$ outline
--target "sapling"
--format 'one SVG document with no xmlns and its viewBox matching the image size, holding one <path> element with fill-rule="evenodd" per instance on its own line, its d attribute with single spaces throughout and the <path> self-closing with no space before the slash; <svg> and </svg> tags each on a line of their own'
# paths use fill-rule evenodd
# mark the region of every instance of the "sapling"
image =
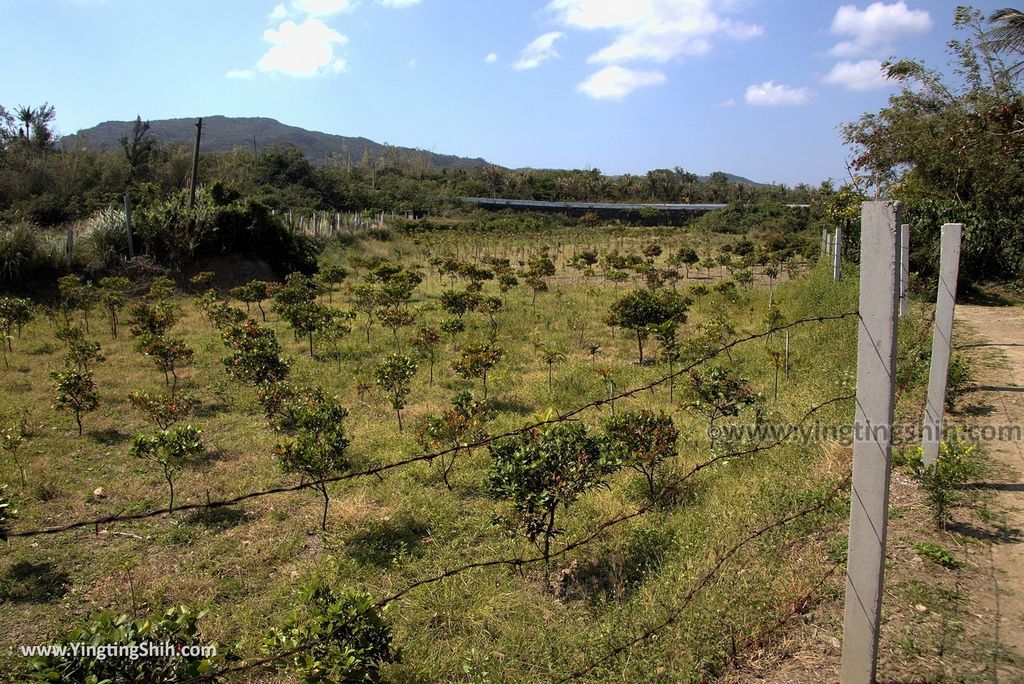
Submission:
<svg viewBox="0 0 1024 684">
<path fill-rule="evenodd" d="M 714 367 L 705 372 L 695 369 L 690 372 L 690 388 L 693 399 L 688 405 L 703 415 L 708 421 L 709 444 L 713 448 L 716 441 L 715 423 L 722 418 L 738 416 L 743 408 L 759 403 L 761 399 L 746 379 L 734 375 L 724 368 Z"/>
<path fill-rule="evenodd" d="M 223 331 L 222 338 L 230 353 L 223 361 L 228 374 L 236 379 L 258 386 L 263 384 L 283 381 L 289 373 L 289 366 L 281 356 L 282 348 L 273 329 L 262 327 L 250 319 L 236 325 L 231 326 Z"/>
<path fill-rule="evenodd" d="M 26 299 L 5 297 L 0 300 L 0 332 L 3 336 L 0 342 L 8 353 L 13 351 L 12 341 L 15 330 L 20 340 L 22 330 L 25 325 L 32 321 L 35 316 L 35 312 L 30 301 Z"/>
<path fill-rule="evenodd" d="M 453 369 L 464 379 L 481 378 L 483 387 L 483 398 L 487 400 L 488 394 L 487 378 L 489 373 L 505 354 L 503 349 L 491 343 L 468 345 L 463 349 L 461 357 L 453 363 Z"/>
<path fill-rule="evenodd" d="M 320 492 L 323 499 L 321 529 L 325 531 L 330 500 L 325 480 L 343 473 L 349 466 L 346 454 L 350 441 L 345 432 L 344 421 L 348 413 L 335 398 L 326 397 L 318 388 L 311 391 L 289 394 L 275 419 L 278 427 L 291 435 L 291 439 L 277 444 L 276 451 L 278 460 L 285 473 L 296 473 L 303 477 L 312 480 L 312 486 Z"/>
<path fill-rule="evenodd" d="M 618 468 L 614 451 L 605 448 L 603 440 L 588 433 L 585 425 L 579 422 L 557 423 L 544 430 L 533 430 L 491 446 L 492 465 L 484 485 L 490 494 L 505 501 L 509 510 L 507 516 L 498 516 L 495 520 L 521 533 L 542 552 L 545 563 L 545 590 L 549 587 L 550 576 L 550 548 L 552 539 L 561 532 L 556 523 L 556 513 L 559 507 L 567 510 L 583 493 L 606 484 L 606 477 Z"/>
<path fill-rule="evenodd" d="M 375 368 L 374 377 L 376 384 L 389 395 L 392 407 L 396 412 L 398 423 L 399 432 L 403 431 L 403 426 L 401 410 L 406 406 L 405 401 L 410 391 L 410 383 L 416 372 L 417 366 L 411 358 L 397 354 L 391 354 L 381 361 Z"/>
<path fill-rule="evenodd" d="M 468 454 L 471 449 L 468 445 L 484 439 L 487 433 L 483 428 L 484 424 L 494 419 L 496 412 L 490 403 L 475 401 L 471 393 L 464 392 L 455 396 L 449 409 L 439 416 L 431 416 L 424 419 L 417 432 L 417 442 L 427 451 L 435 449 L 452 449 L 448 452 L 431 461 L 439 468 L 445 485 L 450 489 L 449 475 L 455 464 L 460 451 L 465 449 Z"/>
<path fill-rule="evenodd" d="M 136 342 L 136 349 L 142 354 L 153 359 L 158 369 L 164 373 L 165 385 L 170 385 L 172 397 L 176 392 L 178 383 L 177 370 L 189 363 L 194 355 L 194 351 L 182 340 L 162 336 L 144 335 Z"/>
<path fill-rule="evenodd" d="M 401 343 L 398 334 L 398 329 L 412 325 L 415 320 L 415 313 L 407 309 L 400 305 L 388 305 L 380 309 L 378 313 L 378 319 L 384 327 L 391 329 L 397 352 L 401 353 Z"/>
<path fill-rule="evenodd" d="M 332 303 L 335 286 L 344 281 L 348 277 L 348 272 L 342 267 L 338 265 L 323 265 L 315 277 L 321 289 L 326 291 L 328 295 L 328 302 Z"/>
<path fill-rule="evenodd" d="M 141 391 L 132 391 L 128 396 L 128 400 L 131 405 L 142 413 L 161 430 L 167 430 L 176 423 L 193 414 L 199 405 L 198 399 L 190 394 L 182 393 L 169 398 L 157 397 Z"/>
<path fill-rule="evenodd" d="M 91 372 L 67 368 L 62 371 L 52 371 L 50 375 L 56 395 L 54 408 L 61 411 L 68 410 L 74 413 L 78 429 L 79 437 L 83 435 L 82 415 L 96 410 L 99 400 Z"/>
<path fill-rule="evenodd" d="M 458 334 L 465 331 L 466 326 L 463 319 L 456 317 L 451 317 L 442 321 L 440 325 L 440 330 L 451 337 L 453 349 L 457 349 L 457 338 Z"/>
<path fill-rule="evenodd" d="M 677 455 L 677 443 L 679 434 L 671 417 L 663 413 L 656 415 L 648 410 L 640 410 L 613 415 L 605 424 L 605 431 L 612 449 L 616 451 L 617 458 L 620 462 L 642 474 L 646 480 L 651 501 L 655 500 L 658 493 L 655 480 L 658 467 L 666 460 Z"/>
<path fill-rule="evenodd" d="M 686 311 L 690 303 L 688 299 L 674 291 L 654 291 L 643 289 L 627 293 L 613 303 L 605 320 L 608 325 L 632 331 L 636 337 L 639 355 L 638 365 L 644 365 L 644 345 L 649 336 L 660 326 L 680 324 L 686 322 Z"/>
<path fill-rule="evenodd" d="M 56 338 L 65 344 L 66 350 L 65 362 L 67 366 L 77 368 L 81 371 L 89 371 L 94 364 L 104 362 L 106 357 L 102 354 L 100 342 L 87 340 L 82 330 L 76 326 L 60 327 L 56 332 Z"/>
<path fill-rule="evenodd" d="M 24 444 L 28 437 L 27 422 L 23 419 L 12 425 L 10 425 L 2 431 L 0 431 L 0 449 L 8 453 L 18 469 L 22 486 L 26 486 L 26 478 L 23 466 L 18 457 L 18 451 Z"/>
<path fill-rule="evenodd" d="M 437 328 L 430 326 L 425 326 L 419 328 L 415 334 L 410 338 L 410 343 L 418 355 L 429 360 L 429 383 L 432 387 L 433 381 L 433 373 L 436 356 L 437 348 L 440 342 L 440 336 Z"/>
<path fill-rule="evenodd" d="M 104 277 L 99 282 L 99 295 L 100 301 L 107 313 L 112 338 L 117 338 L 119 320 L 119 313 L 122 307 L 126 304 L 131 285 L 129 280 L 124 277 Z"/>
<path fill-rule="evenodd" d="M 366 342 L 370 343 L 370 335 L 375 313 L 378 307 L 380 294 L 379 290 L 374 284 L 364 284 L 355 288 L 353 295 L 353 308 L 357 311 L 366 315 L 366 324 L 365 328 Z"/>
<path fill-rule="evenodd" d="M 540 342 L 535 342 L 534 346 L 543 361 L 547 367 L 547 378 L 550 393 L 552 386 L 552 370 L 554 365 L 565 361 L 567 356 L 565 349 L 559 346 L 550 343 Z"/>
<path fill-rule="evenodd" d="M 246 313 L 250 312 L 252 304 L 256 304 L 261 314 L 262 321 L 266 323 L 266 313 L 261 303 L 268 298 L 269 294 L 268 284 L 264 281 L 260 280 L 253 280 L 245 284 L 231 289 L 229 293 L 232 297 L 242 302 L 246 305 Z"/>
<path fill-rule="evenodd" d="M 200 431 L 189 424 L 172 430 L 162 430 L 153 435 L 137 435 L 134 439 L 130 452 L 134 457 L 148 460 L 160 466 L 169 488 L 169 497 L 168 512 L 173 512 L 174 494 L 174 475 L 187 461 L 201 455 L 205 450 Z"/>
<path fill-rule="evenodd" d="M 139 302 L 131 307 L 130 331 L 133 336 L 140 337 L 147 335 L 154 336 L 163 336 L 174 326 L 178 319 L 178 315 L 173 305 L 165 301 L 159 301 L 155 303 Z"/>
</svg>

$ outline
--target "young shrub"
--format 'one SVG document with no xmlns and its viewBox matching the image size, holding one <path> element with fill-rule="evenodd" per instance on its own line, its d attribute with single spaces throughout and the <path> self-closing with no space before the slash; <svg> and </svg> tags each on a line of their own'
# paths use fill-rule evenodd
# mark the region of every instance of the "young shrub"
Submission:
<svg viewBox="0 0 1024 684">
<path fill-rule="evenodd" d="M 566 360 L 567 354 L 564 348 L 553 344 L 541 342 L 535 342 L 534 346 L 543 361 L 547 367 L 547 378 L 550 393 L 552 386 L 552 371 L 555 364 L 562 363 Z"/>
<path fill-rule="evenodd" d="M 213 673 L 230 657 L 224 647 L 201 638 L 197 623 L 207 614 L 181 606 L 142 620 L 134 620 L 127 615 L 115 616 L 106 612 L 95 614 L 65 635 L 59 642 L 66 645 L 61 655 L 32 656 L 28 664 L 27 680 L 34 682 L 178 682 Z M 157 644 L 171 643 L 185 649 L 186 655 L 168 654 L 152 651 L 145 657 L 116 656 L 121 649 L 130 654 L 134 648 L 139 654 L 142 641 Z M 80 650 L 76 653 L 71 649 L 74 644 L 94 644 L 111 651 L 89 656 Z"/>
<path fill-rule="evenodd" d="M 714 367 L 705 372 L 695 369 L 690 372 L 690 389 L 694 400 L 687 406 L 698 411 L 708 420 L 709 445 L 713 448 L 716 440 L 715 423 L 723 417 L 735 417 L 746 407 L 760 402 L 761 398 L 746 379 L 735 376 L 722 367 Z"/>
<path fill-rule="evenodd" d="M 644 365 L 644 345 L 649 336 L 660 326 L 668 324 L 678 325 L 686 321 L 686 311 L 690 301 L 675 291 L 635 290 L 624 295 L 613 303 L 604 321 L 609 325 L 632 331 L 636 337 L 639 354 L 638 364 Z"/>
<path fill-rule="evenodd" d="M 689 280 L 689 271 L 691 267 L 698 263 L 700 259 L 696 251 L 688 247 L 680 248 L 673 258 L 674 263 L 685 265 L 685 277 Z"/>
<path fill-rule="evenodd" d="M 172 397 L 176 392 L 178 381 L 177 370 L 189 364 L 195 352 L 183 340 L 169 338 L 162 336 L 143 335 L 136 343 L 136 349 L 144 355 L 153 359 L 158 369 L 163 372 L 165 379 L 165 385 L 170 385 Z"/>
<path fill-rule="evenodd" d="M 160 430 L 166 431 L 175 424 L 193 414 L 199 405 L 198 399 L 188 394 L 184 393 L 168 398 L 156 397 L 142 391 L 132 391 L 128 396 L 128 400 L 131 405 L 142 413 Z"/>
<path fill-rule="evenodd" d="M 26 421 L 23 419 L 14 424 L 7 427 L 0 432 L 0 450 L 7 452 L 19 471 L 20 479 L 23 488 L 26 484 L 26 479 L 24 469 L 22 464 L 18 458 L 18 451 L 24 444 L 29 436 Z"/>
<path fill-rule="evenodd" d="M 332 320 L 332 309 L 315 301 L 307 301 L 278 307 L 280 315 L 289 323 L 297 337 L 307 336 L 310 357 L 316 359 L 314 344 L 314 335 L 325 331 Z"/>
<path fill-rule="evenodd" d="M 293 437 L 276 445 L 277 458 L 284 472 L 291 474 L 296 473 L 315 482 L 314 487 L 321 493 L 323 500 L 321 529 L 325 531 L 330 500 L 327 485 L 323 480 L 342 474 L 349 466 L 346 454 L 350 442 L 344 428 L 344 421 L 348 413 L 336 399 L 325 397 L 319 389 L 308 392 L 286 392 L 277 396 L 279 401 L 273 420 L 278 427 Z M 272 403 L 264 403 L 270 415 Z"/>
<path fill-rule="evenodd" d="M 425 326 L 419 328 L 415 334 L 410 338 L 410 343 L 418 356 L 428 359 L 429 363 L 429 383 L 432 387 L 433 381 L 433 371 L 436 359 L 437 348 L 440 342 L 440 335 L 437 328 Z"/>
<path fill-rule="evenodd" d="M 82 415 L 96 410 L 99 400 L 91 372 L 74 369 L 65 369 L 61 371 L 50 372 L 53 387 L 56 393 L 56 398 L 54 406 L 59 411 L 68 410 L 74 413 L 77 425 L 79 438 L 83 435 Z"/>
<path fill-rule="evenodd" d="M 77 275 L 69 274 L 58 279 L 58 286 L 61 308 L 66 324 L 70 326 L 70 314 L 74 311 L 81 311 L 83 314 L 86 332 L 89 333 L 89 314 L 99 300 L 99 296 L 94 286 L 90 283 L 85 282 Z"/>
<path fill-rule="evenodd" d="M 170 278 L 166 276 L 157 276 L 151 283 L 147 294 L 147 298 L 155 302 L 160 302 L 167 301 L 174 297 L 176 290 L 175 282 Z"/>
<path fill-rule="evenodd" d="M 0 541 L 6 541 L 9 533 L 10 522 L 17 517 L 18 511 L 14 508 L 10 498 L 6 495 L 7 483 L 0 483 Z"/>
<path fill-rule="evenodd" d="M 130 332 L 134 337 L 151 336 L 163 336 L 174 326 L 178 319 L 178 315 L 173 305 L 165 301 L 161 301 L 154 304 L 140 301 L 131 307 Z"/>
<path fill-rule="evenodd" d="M 677 455 L 677 443 L 679 434 L 671 417 L 662 413 L 657 415 L 645 409 L 613 415 L 605 424 L 605 431 L 611 448 L 615 450 L 617 461 L 644 475 L 647 483 L 650 498 L 653 503 L 659 493 L 656 484 L 656 473 L 658 468 L 664 461 Z"/>
<path fill-rule="evenodd" d="M 916 447 L 910 461 L 911 470 L 926 492 L 926 499 L 931 508 L 936 525 L 944 530 L 952 518 L 952 510 L 963 502 L 962 493 L 963 486 L 983 475 L 983 468 L 976 445 L 965 443 L 957 434 L 952 434 L 948 439 L 941 442 L 939 455 L 935 463 L 925 466 L 923 462 L 923 452 L 920 446 Z"/>
<path fill-rule="evenodd" d="M 396 352 L 401 353 L 401 344 L 398 334 L 398 329 L 412 325 L 415 320 L 415 313 L 399 305 L 389 305 L 381 308 L 378 314 L 378 318 L 383 326 L 392 330 L 394 341 L 396 345 Z"/>
<path fill-rule="evenodd" d="M 451 317 L 442 321 L 440 325 L 440 331 L 451 337 L 453 348 L 456 347 L 458 334 L 464 332 L 466 327 L 464 320 L 458 317 Z"/>
<path fill-rule="evenodd" d="M 375 383 L 390 396 L 391 404 L 397 415 L 399 432 L 403 431 L 403 425 L 401 411 L 405 405 L 405 400 L 410 391 L 409 385 L 417 370 L 417 366 L 411 358 L 397 354 L 391 354 L 378 364 L 374 372 Z"/>
<path fill-rule="evenodd" d="M 0 343 L 6 347 L 6 351 L 13 352 L 12 341 L 15 330 L 19 340 L 23 327 L 33 320 L 35 316 L 35 312 L 30 301 L 26 299 L 3 297 L 0 301 L 0 330 L 3 334 L 3 338 Z"/>
<path fill-rule="evenodd" d="M 262 322 L 266 322 L 266 313 L 261 303 L 269 297 L 269 288 L 267 282 L 260 280 L 253 280 L 246 284 L 234 288 L 229 291 L 230 296 L 246 304 L 246 313 L 250 312 L 252 303 L 257 306 L 261 314 Z"/>
<path fill-rule="evenodd" d="M 99 342 L 87 340 L 82 330 L 76 326 L 58 328 L 56 338 L 64 344 L 66 348 L 65 364 L 70 367 L 74 367 L 83 372 L 89 371 L 94 364 L 105 361 L 105 357 L 101 351 L 101 346 Z"/>
<path fill-rule="evenodd" d="M 356 287 L 353 293 L 353 309 L 366 315 L 366 323 L 365 328 L 366 342 L 370 343 L 370 335 L 375 313 L 379 305 L 380 293 L 378 288 L 374 284 L 367 283 Z"/>
<path fill-rule="evenodd" d="M 132 456 L 150 461 L 160 466 L 169 488 L 169 497 L 168 512 L 173 511 L 174 495 L 174 475 L 187 461 L 201 455 L 205 450 L 200 431 L 189 424 L 172 430 L 162 430 L 153 435 L 137 435 L 134 439 L 130 452 Z"/>
<path fill-rule="evenodd" d="M 486 401 L 488 394 L 487 378 L 489 373 L 505 354 L 503 349 L 490 343 L 469 345 L 463 350 L 461 357 L 453 363 L 453 370 L 465 379 L 481 378 L 483 387 L 483 397 Z"/>
<path fill-rule="evenodd" d="M 352 592 L 339 596 L 323 581 L 302 589 L 299 600 L 301 608 L 280 628 L 271 630 L 264 642 L 262 649 L 265 654 L 274 654 L 311 644 L 312 648 L 302 648 L 289 658 L 274 661 L 275 667 L 293 669 L 304 682 L 359 682 L 372 683 L 380 681 L 380 669 L 383 664 L 397 662 L 398 654 L 392 647 L 392 633 L 382 610 L 377 608 L 368 594 Z"/>
<path fill-rule="evenodd" d="M 485 296 L 478 308 L 482 312 L 487 315 L 491 328 L 491 335 L 492 339 L 497 336 L 498 324 L 495 315 L 501 311 L 504 306 L 502 298 L 495 296 Z"/>
<path fill-rule="evenodd" d="M 490 402 L 476 402 L 470 392 L 463 392 L 453 398 L 451 408 L 439 416 L 428 416 L 421 424 L 417 432 L 417 441 L 426 451 L 452 449 L 452 451 L 431 461 L 439 468 L 445 485 L 450 489 L 449 475 L 454 466 L 460 451 L 464 448 L 468 454 L 471 450 L 468 445 L 483 439 L 488 435 L 483 428 L 484 424 L 494 419 L 496 412 Z"/>
<path fill-rule="evenodd" d="M 329 303 L 332 303 L 335 286 L 343 282 L 347 278 L 348 273 L 343 267 L 336 265 L 324 265 L 315 276 L 315 278 L 320 289 L 327 292 Z"/>
<path fill-rule="evenodd" d="M 550 547 L 552 539 L 561 532 L 556 523 L 556 512 L 560 506 L 567 510 L 583 493 L 606 484 L 606 477 L 618 468 L 614 454 L 605 448 L 601 440 L 588 434 L 586 426 L 578 422 L 554 424 L 546 430 L 534 430 L 491 446 L 492 465 L 484 485 L 490 494 L 505 501 L 509 509 L 508 515 L 495 519 L 524 536 L 541 551 L 545 560 L 545 588 L 550 578 Z"/>
<path fill-rule="evenodd" d="M 124 277 L 104 277 L 99 282 L 99 299 L 107 315 L 112 338 L 117 338 L 120 311 L 127 302 L 131 286 L 129 280 Z"/>
<path fill-rule="evenodd" d="M 250 318 L 238 324 L 233 325 L 223 331 L 222 338 L 231 355 L 222 360 L 227 372 L 230 376 L 247 383 L 258 386 L 267 383 L 281 382 L 288 376 L 289 366 L 281 356 L 282 348 L 273 330 L 261 327 Z"/>
</svg>

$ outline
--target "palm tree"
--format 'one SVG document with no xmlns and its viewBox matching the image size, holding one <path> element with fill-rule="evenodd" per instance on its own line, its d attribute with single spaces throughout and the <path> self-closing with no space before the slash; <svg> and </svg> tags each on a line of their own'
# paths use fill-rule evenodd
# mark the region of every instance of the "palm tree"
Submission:
<svg viewBox="0 0 1024 684">
<path fill-rule="evenodd" d="M 22 123 L 23 125 L 19 132 L 20 137 L 27 139 L 31 137 L 32 125 L 36 115 L 36 110 L 30 106 L 18 106 L 15 110 L 16 119 Z"/>
<path fill-rule="evenodd" d="M 1024 11 L 1010 8 L 1006 8 L 995 11 L 988 19 L 992 27 L 986 34 L 990 46 L 997 51 L 1011 51 L 1024 52 Z"/>
</svg>

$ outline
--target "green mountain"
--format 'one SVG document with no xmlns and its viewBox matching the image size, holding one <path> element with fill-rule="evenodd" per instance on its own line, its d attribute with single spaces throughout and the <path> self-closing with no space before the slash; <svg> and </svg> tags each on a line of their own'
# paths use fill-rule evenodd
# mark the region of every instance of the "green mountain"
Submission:
<svg viewBox="0 0 1024 684">
<path fill-rule="evenodd" d="M 238 148 L 253 150 L 254 143 L 257 149 L 290 144 L 299 148 L 311 162 L 318 164 L 357 164 L 367 152 L 372 159 L 398 156 L 407 159 L 421 159 L 432 168 L 466 169 L 489 164 L 485 159 L 472 159 L 409 148 L 384 145 L 362 137 L 349 137 L 312 131 L 283 124 L 271 118 L 210 116 L 203 118 L 201 151 L 206 153 L 228 151 Z M 72 146 L 80 143 L 92 148 L 117 149 L 120 137 L 130 133 L 133 121 L 109 121 L 61 138 L 61 145 Z M 150 120 L 151 132 L 155 138 L 166 144 L 194 144 L 196 119 L 183 119 Z"/>
</svg>

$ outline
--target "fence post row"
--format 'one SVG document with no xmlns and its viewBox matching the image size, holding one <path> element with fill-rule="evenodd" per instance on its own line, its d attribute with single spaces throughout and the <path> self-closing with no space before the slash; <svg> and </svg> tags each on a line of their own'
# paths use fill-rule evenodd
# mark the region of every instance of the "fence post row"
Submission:
<svg viewBox="0 0 1024 684">
<path fill-rule="evenodd" d="M 854 425 L 853 464 L 845 605 L 840 681 L 844 684 L 872 684 L 875 680 L 882 598 L 887 528 L 893 418 L 895 398 L 896 341 L 898 318 L 899 221 L 900 207 L 895 202 L 864 202 L 862 206 L 857 386 Z"/>
<path fill-rule="evenodd" d="M 922 442 L 924 465 L 934 464 L 939 454 L 949 366 L 952 344 L 952 338 L 963 224 L 944 224 L 941 230 L 941 251 L 928 389 L 925 411 Z"/>
</svg>

